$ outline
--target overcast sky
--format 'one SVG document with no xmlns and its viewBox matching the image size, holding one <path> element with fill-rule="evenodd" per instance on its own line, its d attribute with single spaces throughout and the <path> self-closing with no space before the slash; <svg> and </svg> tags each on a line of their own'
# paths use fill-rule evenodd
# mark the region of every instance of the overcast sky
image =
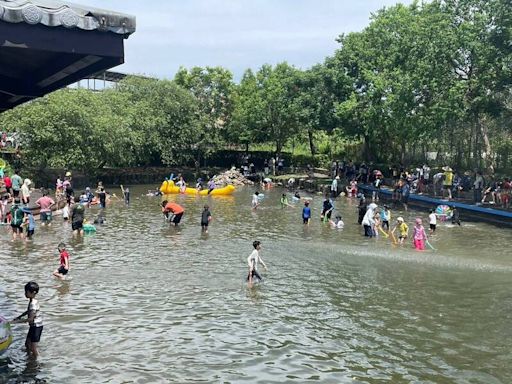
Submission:
<svg viewBox="0 0 512 384">
<path fill-rule="evenodd" d="M 78 3 L 135 15 L 137 19 L 137 30 L 125 43 L 125 64 L 114 69 L 124 73 L 143 74 L 165 78 L 172 78 L 180 66 L 222 66 L 231 70 L 238 80 L 246 68 L 258 69 L 264 63 L 273 64 L 284 61 L 301 68 L 306 68 L 323 61 L 326 56 L 332 55 L 337 47 L 335 40 L 340 34 L 363 29 L 368 24 L 371 13 L 385 6 L 394 5 L 398 0 L 145 0 L 73 0 Z M 411 0 L 402 0 L 401 3 L 411 3 Z"/>
</svg>

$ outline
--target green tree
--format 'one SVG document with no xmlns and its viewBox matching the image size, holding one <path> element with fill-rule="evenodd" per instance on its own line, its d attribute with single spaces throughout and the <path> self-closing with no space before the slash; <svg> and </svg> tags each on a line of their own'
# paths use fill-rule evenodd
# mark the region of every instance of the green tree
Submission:
<svg viewBox="0 0 512 384">
<path fill-rule="evenodd" d="M 125 122 L 124 117 L 113 113 L 103 94 L 90 92 L 86 90 L 65 89 L 53 93 L 45 97 L 24 105 L 0 115 L 2 124 L 21 134 L 26 160 L 29 165 L 40 167 L 66 167 L 82 169 L 100 167 L 106 164 L 115 165 L 125 165 L 130 162 L 123 149 L 130 138 L 124 130 Z"/>
<path fill-rule="evenodd" d="M 245 146 L 246 151 L 248 151 L 250 143 L 254 142 L 259 128 L 261 126 L 260 113 L 262 109 L 262 101 L 258 86 L 256 77 L 252 70 L 248 69 L 244 74 L 239 85 L 235 89 L 233 96 L 233 104 L 234 106 L 230 123 L 228 126 L 227 138 L 228 142 L 235 144 L 240 144 Z"/>
<path fill-rule="evenodd" d="M 123 93 L 127 103 L 130 107 L 130 131 L 134 132 L 134 150 L 139 153 L 139 159 L 151 160 L 156 155 L 160 157 L 161 162 L 168 165 L 175 164 L 183 164 L 192 160 L 196 151 L 204 129 L 204 117 L 200 110 L 198 101 L 192 94 L 179 86 L 172 81 L 148 79 L 131 77 L 120 83 L 118 90 Z"/>
<path fill-rule="evenodd" d="M 174 81 L 183 88 L 189 90 L 198 100 L 200 109 L 205 116 L 204 121 L 205 126 L 201 133 L 200 137 L 197 144 L 199 153 L 206 156 L 216 150 L 223 146 L 228 135 L 227 130 L 227 126 L 229 125 L 233 109 L 233 97 L 234 85 L 232 73 L 227 69 L 220 67 L 194 67 L 189 70 L 181 67 L 175 76 Z"/>
</svg>

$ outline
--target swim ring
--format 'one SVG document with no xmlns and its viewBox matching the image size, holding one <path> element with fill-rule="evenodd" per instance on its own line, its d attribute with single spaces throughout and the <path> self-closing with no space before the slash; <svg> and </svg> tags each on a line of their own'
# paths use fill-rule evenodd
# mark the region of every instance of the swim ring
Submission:
<svg viewBox="0 0 512 384">
<path fill-rule="evenodd" d="M 12 338 L 12 333 L 10 323 L 4 318 L 0 316 L 0 354 L 4 353 L 10 345 L 12 342 L 13 336 Z"/>
<path fill-rule="evenodd" d="M 85 224 L 83 224 L 83 228 L 84 232 L 96 232 L 96 227 L 94 225 L 87 223 Z"/>
</svg>

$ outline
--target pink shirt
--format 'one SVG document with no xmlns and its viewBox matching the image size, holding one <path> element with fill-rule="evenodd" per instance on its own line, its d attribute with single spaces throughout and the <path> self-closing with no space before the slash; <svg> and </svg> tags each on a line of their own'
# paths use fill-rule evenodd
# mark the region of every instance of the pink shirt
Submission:
<svg viewBox="0 0 512 384">
<path fill-rule="evenodd" d="M 36 201 L 36 204 L 40 206 L 40 212 L 48 212 L 51 210 L 50 207 L 53 203 L 54 205 L 54 200 L 48 196 L 43 196 Z"/>
<path fill-rule="evenodd" d="M 414 226 L 414 237 L 413 235 L 414 240 L 426 240 L 426 233 L 424 228 L 421 224 L 421 226 Z"/>
</svg>

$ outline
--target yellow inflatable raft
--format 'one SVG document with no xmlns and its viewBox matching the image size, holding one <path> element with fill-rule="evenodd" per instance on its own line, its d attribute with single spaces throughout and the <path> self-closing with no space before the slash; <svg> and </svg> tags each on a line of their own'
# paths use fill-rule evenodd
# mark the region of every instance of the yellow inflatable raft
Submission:
<svg viewBox="0 0 512 384">
<path fill-rule="evenodd" d="M 194 195 L 197 194 L 204 196 L 208 195 L 208 190 L 204 189 L 199 191 L 195 188 L 191 188 L 187 187 L 184 192 L 180 192 L 180 188 L 176 186 L 173 181 L 169 181 L 165 180 L 161 185 L 160 190 L 163 194 L 177 194 L 181 193 Z M 236 188 L 232 185 L 227 185 L 226 187 L 214 189 L 209 195 L 216 196 L 225 195 L 229 195 L 233 193 Z"/>
</svg>

